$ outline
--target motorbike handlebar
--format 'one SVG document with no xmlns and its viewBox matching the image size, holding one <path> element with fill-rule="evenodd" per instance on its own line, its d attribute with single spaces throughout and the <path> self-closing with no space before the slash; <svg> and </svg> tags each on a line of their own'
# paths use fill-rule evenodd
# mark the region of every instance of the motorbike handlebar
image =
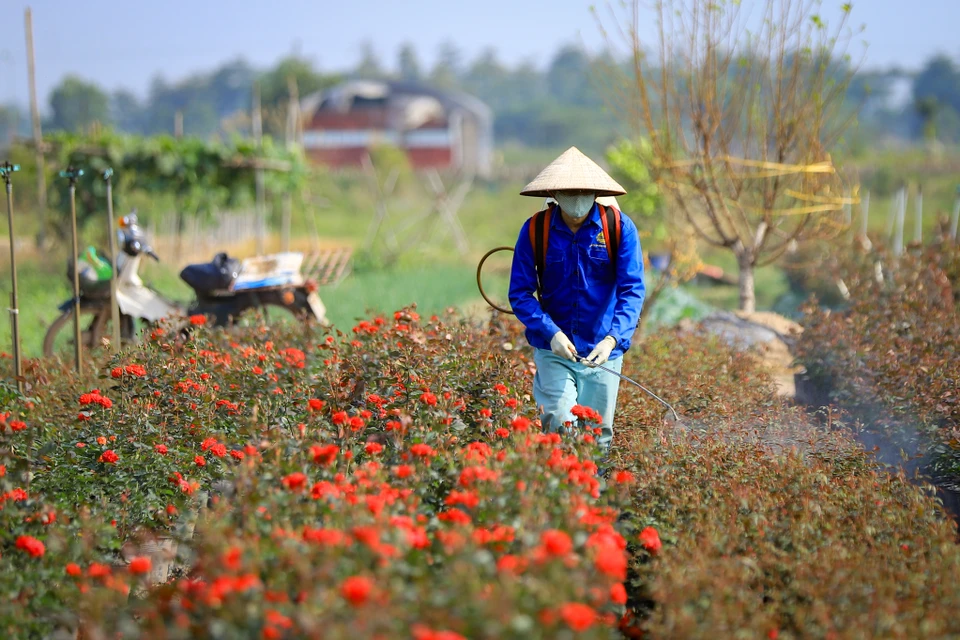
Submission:
<svg viewBox="0 0 960 640">
<path fill-rule="evenodd" d="M 160 259 L 158 255 L 154 252 L 152 248 L 148 248 L 144 251 L 148 256 L 154 259 L 155 261 L 160 262 Z"/>
</svg>

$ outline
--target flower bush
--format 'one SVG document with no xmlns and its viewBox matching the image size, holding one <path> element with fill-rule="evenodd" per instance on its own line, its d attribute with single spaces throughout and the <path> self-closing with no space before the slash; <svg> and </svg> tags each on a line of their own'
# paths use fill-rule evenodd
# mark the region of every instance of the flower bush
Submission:
<svg viewBox="0 0 960 640">
<path fill-rule="evenodd" d="M 844 435 L 783 404 L 757 360 L 703 336 L 658 334 L 629 353 L 624 372 L 646 382 L 684 414 L 682 425 L 665 420 L 662 407 L 627 386 L 622 387 L 612 470 L 602 478 L 596 466 L 595 411 L 577 408 L 578 423 L 563 436 L 541 433 L 529 393 L 531 361 L 516 323 L 498 321 L 479 328 L 452 316 L 422 320 L 413 308 L 366 319 L 342 334 L 308 327 L 248 328 L 226 334 L 197 324 L 188 337 L 161 325 L 139 346 L 94 365 L 99 377 L 83 379 L 27 362 L 33 398 L 0 388 L 0 572 L 0 636 L 45 637 L 82 628 L 83 637 L 218 637 L 607 638 L 614 632 L 682 638 L 778 634 L 849 637 L 868 627 L 876 637 L 893 637 L 916 622 L 932 635 L 957 631 L 949 615 L 958 593 L 946 574 L 957 567 L 950 526 L 924 491 L 878 473 Z"/>
<path fill-rule="evenodd" d="M 844 313 L 832 312 L 813 302 L 805 310 L 804 331 L 798 342 L 798 358 L 806 369 L 806 378 L 824 402 L 832 402 L 851 411 L 871 427 L 884 429 L 915 428 L 932 434 L 941 444 L 947 474 L 960 478 L 960 452 L 957 441 L 960 430 L 960 359 L 954 357 L 960 347 L 960 323 L 954 291 L 960 284 L 960 252 L 955 246 L 947 245 L 915 250 L 895 260 L 881 251 L 862 257 L 848 265 L 845 277 L 852 296 Z"/>
<path fill-rule="evenodd" d="M 633 551 L 628 589 L 634 626 L 657 638 L 769 637 L 774 638 L 944 638 L 960 634 L 960 624 L 952 612 L 960 600 L 960 589 L 952 578 L 960 568 L 956 525 L 946 517 L 929 490 L 878 470 L 866 453 L 846 436 L 841 424 L 821 424 L 775 395 L 769 377 L 751 355 L 729 350 L 712 339 L 661 335 L 645 343 L 625 366 L 625 373 L 643 380 L 684 413 L 682 425 L 657 420 L 664 412 L 643 394 L 629 391 L 620 396 L 620 412 L 627 424 L 641 424 L 635 416 L 642 416 L 652 428 L 619 429 L 617 440 L 618 466 L 633 474 L 632 522 L 653 527 L 657 535 L 628 536 Z"/>
</svg>

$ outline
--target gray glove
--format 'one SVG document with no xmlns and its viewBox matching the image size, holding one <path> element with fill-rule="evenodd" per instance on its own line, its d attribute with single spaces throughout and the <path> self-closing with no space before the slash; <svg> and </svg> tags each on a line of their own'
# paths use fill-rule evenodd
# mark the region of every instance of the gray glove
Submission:
<svg viewBox="0 0 960 640">
<path fill-rule="evenodd" d="M 589 355 L 582 361 L 586 366 L 593 367 L 604 364 L 608 360 L 610 355 L 616 344 L 616 340 L 611 336 L 607 336 L 600 341 Z"/>
<path fill-rule="evenodd" d="M 562 331 L 558 331 L 553 337 L 550 344 L 552 352 L 558 356 L 575 362 L 577 355 L 575 346 L 574 346 Z"/>
</svg>

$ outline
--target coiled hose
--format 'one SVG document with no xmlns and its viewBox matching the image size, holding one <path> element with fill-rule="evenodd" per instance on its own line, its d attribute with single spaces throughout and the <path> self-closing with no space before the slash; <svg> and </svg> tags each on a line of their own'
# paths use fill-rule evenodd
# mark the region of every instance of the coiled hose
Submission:
<svg viewBox="0 0 960 640">
<path fill-rule="evenodd" d="M 483 288 L 481 275 L 483 266 L 486 260 L 495 253 L 502 251 L 514 251 L 514 247 L 502 246 L 490 250 L 480 259 L 477 269 L 477 282 L 480 293 L 484 300 L 493 308 L 503 313 L 514 315 L 513 311 L 500 306 L 493 302 L 487 295 Z"/>
</svg>

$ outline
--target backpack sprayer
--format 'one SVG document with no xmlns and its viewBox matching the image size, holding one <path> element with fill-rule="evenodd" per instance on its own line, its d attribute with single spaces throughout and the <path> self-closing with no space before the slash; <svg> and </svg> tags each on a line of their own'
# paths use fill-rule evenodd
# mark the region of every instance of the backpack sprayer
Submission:
<svg viewBox="0 0 960 640">
<path fill-rule="evenodd" d="M 497 304 L 488 297 L 483 287 L 482 280 L 482 269 L 487 259 L 496 253 L 503 251 L 514 251 L 514 247 L 502 246 L 490 250 L 480 259 L 477 269 L 477 283 L 481 296 L 493 309 L 509 315 L 515 315 L 513 311 Z M 666 401 L 633 379 L 604 366 L 600 365 L 587 364 L 586 366 L 598 368 L 614 375 L 638 388 L 653 398 L 672 412 L 676 422 L 682 422 L 676 410 Z M 611 196 L 597 198 L 597 202 L 606 207 L 617 207 L 616 199 Z M 576 360 L 584 364 L 586 359 L 580 356 L 576 356 Z M 546 247 L 544 242 L 543 250 L 545 254 Z M 548 199 L 546 205 L 553 201 Z M 616 235 L 619 236 L 619 230 Z"/>
</svg>

